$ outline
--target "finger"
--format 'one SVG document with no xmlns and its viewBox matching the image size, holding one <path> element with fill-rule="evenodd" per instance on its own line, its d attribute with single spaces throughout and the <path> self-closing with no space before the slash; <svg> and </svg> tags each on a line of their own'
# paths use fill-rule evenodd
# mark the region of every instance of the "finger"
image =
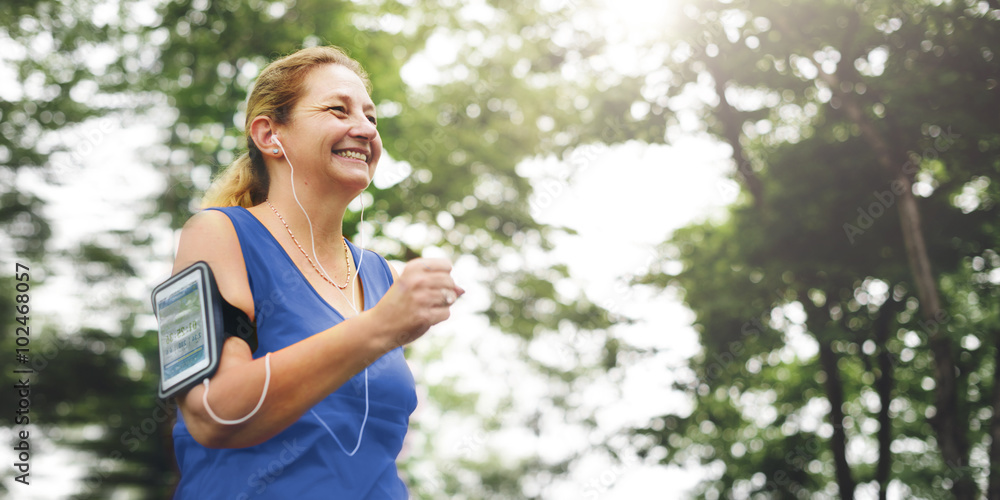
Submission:
<svg viewBox="0 0 1000 500">
<path fill-rule="evenodd" d="M 431 306 L 430 306 L 433 311 L 450 311 L 451 306 L 453 305 L 456 299 L 452 291 L 441 290 Z"/>
<path fill-rule="evenodd" d="M 435 272 L 450 272 L 452 269 L 452 264 L 448 259 L 440 258 L 421 258 L 414 261 L 418 261 L 424 271 Z"/>
<path fill-rule="evenodd" d="M 426 288 L 433 289 L 445 289 L 454 290 L 456 285 L 452 277 L 447 273 L 438 273 L 432 272 L 422 276 L 414 283 L 420 283 L 416 286 L 422 289 Z"/>
<path fill-rule="evenodd" d="M 450 265 L 449 261 L 445 259 L 416 258 L 408 261 L 404 267 L 403 274 L 412 273 L 416 274 L 421 271 L 428 271 L 432 269 L 437 269 L 442 268 L 446 265 Z"/>
<path fill-rule="evenodd" d="M 447 306 L 442 306 L 433 310 L 434 312 L 433 323 L 438 324 L 446 320 L 450 317 L 450 308 Z"/>
<path fill-rule="evenodd" d="M 425 305 L 433 308 L 448 307 L 452 305 L 457 299 L 457 295 L 452 288 L 446 287 L 439 287 L 437 288 L 427 289 L 422 300 Z"/>
</svg>

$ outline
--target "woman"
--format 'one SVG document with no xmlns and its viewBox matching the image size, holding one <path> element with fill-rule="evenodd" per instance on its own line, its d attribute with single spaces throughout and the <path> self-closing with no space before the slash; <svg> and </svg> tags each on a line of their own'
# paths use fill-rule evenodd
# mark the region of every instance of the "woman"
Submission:
<svg viewBox="0 0 1000 500">
<path fill-rule="evenodd" d="M 449 307 L 463 292 L 450 277 L 451 263 L 442 259 L 417 259 L 408 263 L 400 275 L 380 256 L 345 241 L 341 226 L 347 205 L 371 183 L 381 152 L 370 83 L 362 67 L 336 47 L 307 48 L 273 62 L 261 72 L 249 98 L 246 116 L 247 153 L 231 165 L 208 193 L 205 206 L 218 207 L 195 214 L 182 230 L 174 273 L 201 259 L 211 266 L 223 298 L 249 315 L 257 326 L 259 347 L 253 354 L 244 340 L 229 337 L 223 346 L 219 369 L 207 385 L 195 387 L 178 398 L 180 413 L 174 432 L 175 450 L 182 475 L 175 498 L 407 499 L 407 490 L 394 467 L 416 399 L 413 379 L 402 356 L 402 346 L 420 337 L 429 327 L 449 317 Z"/>
</svg>

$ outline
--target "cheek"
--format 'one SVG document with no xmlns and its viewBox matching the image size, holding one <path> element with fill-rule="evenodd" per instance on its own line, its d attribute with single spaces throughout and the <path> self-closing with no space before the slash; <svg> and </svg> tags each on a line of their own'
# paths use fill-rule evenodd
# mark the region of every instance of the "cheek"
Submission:
<svg viewBox="0 0 1000 500">
<path fill-rule="evenodd" d="M 372 143 L 372 160 L 370 163 L 373 170 L 377 166 L 381 156 L 382 152 L 382 142 L 380 137 L 377 137 Z"/>
</svg>

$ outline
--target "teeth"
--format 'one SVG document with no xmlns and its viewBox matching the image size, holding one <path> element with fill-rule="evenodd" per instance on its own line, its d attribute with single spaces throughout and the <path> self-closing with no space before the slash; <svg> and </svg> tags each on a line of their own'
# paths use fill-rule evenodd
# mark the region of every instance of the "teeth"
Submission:
<svg viewBox="0 0 1000 500">
<path fill-rule="evenodd" d="M 339 151 L 334 154 L 348 158 L 355 159 L 363 161 L 367 161 L 367 157 L 363 154 L 352 151 Z"/>
</svg>

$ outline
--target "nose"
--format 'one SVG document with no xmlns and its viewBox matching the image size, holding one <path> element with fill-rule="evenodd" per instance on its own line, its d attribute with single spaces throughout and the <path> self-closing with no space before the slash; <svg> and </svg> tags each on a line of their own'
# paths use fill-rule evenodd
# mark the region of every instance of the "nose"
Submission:
<svg viewBox="0 0 1000 500">
<path fill-rule="evenodd" d="M 355 117 L 351 132 L 351 136 L 368 141 L 374 140 L 378 134 L 376 126 L 368 118 L 362 114 L 361 116 Z"/>
</svg>

